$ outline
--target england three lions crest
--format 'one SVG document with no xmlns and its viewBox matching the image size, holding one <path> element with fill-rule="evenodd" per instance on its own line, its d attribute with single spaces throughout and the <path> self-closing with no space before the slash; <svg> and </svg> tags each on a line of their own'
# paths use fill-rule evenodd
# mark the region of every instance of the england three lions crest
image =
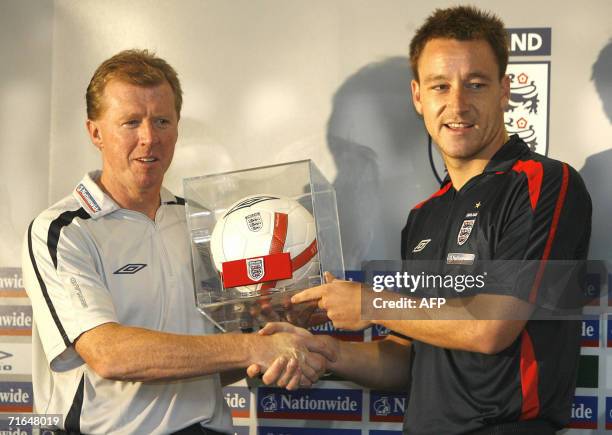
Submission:
<svg viewBox="0 0 612 435">
<path fill-rule="evenodd" d="M 474 226 L 475 220 L 476 219 L 472 219 L 466 220 L 468 219 L 464 220 L 460 229 L 457 238 L 457 243 L 460 247 L 461 246 L 467 241 L 471 233 Z"/>
<path fill-rule="evenodd" d="M 263 220 L 260 212 L 255 212 L 257 213 L 250 214 L 246 216 L 245 217 L 246 222 L 247 226 L 250 231 L 255 232 L 260 231 L 263 227 Z"/>
<path fill-rule="evenodd" d="M 249 278 L 253 281 L 259 281 L 263 278 L 265 274 L 264 263 L 264 259 L 260 257 L 261 258 L 248 259 L 246 260 L 247 264 L 247 274 Z"/>
<path fill-rule="evenodd" d="M 507 71 L 511 84 L 509 104 L 505 114 L 505 126 L 509 135 L 517 134 L 533 151 L 547 156 L 548 148 L 549 96 L 550 78 L 550 62 L 513 62 L 508 65 Z"/>
</svg>

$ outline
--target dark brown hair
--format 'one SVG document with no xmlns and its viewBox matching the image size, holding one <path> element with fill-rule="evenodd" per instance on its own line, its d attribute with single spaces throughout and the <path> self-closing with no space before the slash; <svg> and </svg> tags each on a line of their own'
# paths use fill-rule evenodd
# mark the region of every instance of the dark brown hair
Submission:
<svg viewBox="0 0 612 435">
<path fill-rule="evenodd" d="M 457 6 L 445 9 L 436 9 L 416 32 L 410 43 L 410 62 L 414 78 L 418 81 L 418 61 L 427 42 L 432 39 L 439 38 L 455 39 L 460 41 L 483 40 L 487 41 L 491 47 L 498 63 L 500 80 L 505 74 L 509 56 L 508 45 L 508 37 L 503 23 L 500 18 L 490 12 L 484 11 L 472 6 Z"/>
<path fill-rule="evenodd" d="M 103 110 L 102 106 L 104 90 L 107 83 L 113 79 L 144 87 L 157 86 L 167 80 L 174 93 L 177 117 L 179 118 L 182 105 L 182 91 L 176 71 L 163 59 L 156 57 L 155 53 L 144 50 L 132 49 L 122 51 L 103 62 L 96 70 L 88 86 L 86 94 L 87 115 L 89 119 L 94 120 L 100 116 Z"/>
</svg>

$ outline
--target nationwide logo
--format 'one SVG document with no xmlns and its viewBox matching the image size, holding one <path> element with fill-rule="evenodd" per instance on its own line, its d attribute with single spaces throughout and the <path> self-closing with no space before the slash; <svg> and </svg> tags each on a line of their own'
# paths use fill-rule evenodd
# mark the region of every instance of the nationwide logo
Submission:
<svg viewBox="0 0 612 435">
<path fill-rule="evenodd" d="M 383 326 L 379 325 L 374 325 L 371 329 L 371 333 L 372 341 L 380 340 L 383 339 L 388 336 L 391 331 L 387 328 Z"/>
<path fill-rule="evenodd" d="M 328 322 L 315 326 L 308 328 L 314 335 L 330 335 L 340 340 L 347 341 L 356 342 L 360 342 L 364 341 L 364 335 L 363 330 L 358 331 L 338 330 L 333 327 L 333 323 L 329 320 Z"/>
<path fill-rule="evenodd" d="M 146 267 L 146 264 L 128 264 L 124 266 L 112 273 L 114 274 L 134 274 Z"/>
<path fill-rule="evenodd" d="M 91 194 L 87 189 L 84 184 L 80 183 L 76 188 L 76 193 L 80 196 L 91 211 L 96 213 L 102 210 Z"/>
<path fill-rule="evenodd" d="M 583 429 L 597 429 L 597 419 L 598 397 L 592 396 L 575 396 L 572 404 L 570 422 L 567 427 Z"/>
<path fill-rule="evenodd" d="M 361 429 L 347 429 L 325 428 L 312 428 L 290 427 L 264 426 L 259 426 L 257 433 L 260 435 L 361 435 Z M 393 432 L 393 434 L 397 434 L 397 432 Z"/>
<path fill-rule="evenodd" d="M 0 268 L 0 297 L 27 297 L 26 293 L 23 287 L 22 273 L 20 268 Z"/>
<path fill-rule="evenodd" d="M 31 335 L 32 319 L 32 307 L 29 305 L 14 305 L 10 306 L 6 305 L 4 306 L 0 305 L 0 335 L 24 336 Z"/>
<path fill-rule="evenodd" d="M 370 421 L 377 422 L 402 422 L 403 420 L 405 411 L 407 396 L 375 391 L 370 391 Z"/>
<path fill-rule="evenodd" d="M 599 347 L 600 341 L 600 324 L 599 319 L 585 319 L 582 321 L 581 332 L 581 347 Z"/>
<path fill-rule="evenodd" d="M 227 404 L 231 409 L 232 417 L 237 418 L 250 418 L 250 390 L 246 387 L 224 387 L 223 390 L 225 400 Z"/>
<path fill-rule="evenodd" d="M 32 412 L 32 400 L 33 396 L 32 391 L 32 384 L 27 382 L 0 382 L 0 412 Z"/>
<path fill-rule="evenodd" d="M 260 387 L 258 391 L 257 414 L 258 418 L 291 419 L 305 419 L 351 421 L 361 421 L 362 405 L 362 391 L 355 389 L 317 389 L 290 391 L 273 388 Z"/>
</svg>

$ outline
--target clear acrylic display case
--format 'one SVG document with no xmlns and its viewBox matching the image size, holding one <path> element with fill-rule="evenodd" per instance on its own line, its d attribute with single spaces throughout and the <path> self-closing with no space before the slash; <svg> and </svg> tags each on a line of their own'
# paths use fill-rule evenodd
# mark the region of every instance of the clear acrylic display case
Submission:
<svg viewBox="0 0 612 435">
<path fill-rule="evenodd" d="M 302 289 L 318 285 L 322 282 L 322 272 L 328 271 L 339 277 L 345 277 L 335 194 L 333 187 L 311 160 L 288 163 L 184 179 L 184 192 L 193 266 L 196 304 L 198 310 L 215 324 L 223 332 L 240 330 L 245 331 L 256 330 L 268 321 L 290 321 L 297 324 L 306 324 L 314 310 L 314 306 L 290 306 L 290 297 Z M 211 238 L 216 222 L 225 216 L 229 208 L 239 200 L 251 195 L 270 195 L 289 198 L 296 201 L 312 214 L 315 223 L 317 252 L 312 260 L 318 262 L 318 267 L 310 268 L 308 275 L 288 286 L 276 285 L 270 289 L 247 292 L 239 291 L 235 288 L 225 288 L 219 272 L 215 266 L 211 248 Z"/>
</svg>

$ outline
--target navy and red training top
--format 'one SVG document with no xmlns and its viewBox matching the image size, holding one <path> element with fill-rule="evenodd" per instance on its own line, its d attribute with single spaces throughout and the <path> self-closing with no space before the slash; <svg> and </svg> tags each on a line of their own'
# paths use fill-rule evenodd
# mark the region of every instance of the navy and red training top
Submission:
<svg viewBox="0 0 612 435">
<path fill-rule="evenodd" d="M 456 260 L 485 260 L 542 261 L 586 259 L 591 228 L 591 201 L 580 175 L 567 164 L 536 154 L 517 136 L 512 136 L 489 162 L 483 173 L 471 179 L 458 191 L 446 180 L 439 191 L 412 209 L 402 235 L 402 259 L 407 260 L 436 260 L 448 264 Z M 412 378 L 404 425 L 404 434 L 462 434 L 493 424 L 532 419 L 544 419 L 560 428 L 567 424 L 574 392 L 579 354 L 579 321 L 530 320 L 512 345 L 495 355 L 445 349 L 417 341 L 413 341 Z M 521 286 L 506 286 L 502 292 L 539 305 L 538 282 L 526 286 L 524 279 Z M 497 293 L 486 286 L 480 292 Z"/>
</svg>

